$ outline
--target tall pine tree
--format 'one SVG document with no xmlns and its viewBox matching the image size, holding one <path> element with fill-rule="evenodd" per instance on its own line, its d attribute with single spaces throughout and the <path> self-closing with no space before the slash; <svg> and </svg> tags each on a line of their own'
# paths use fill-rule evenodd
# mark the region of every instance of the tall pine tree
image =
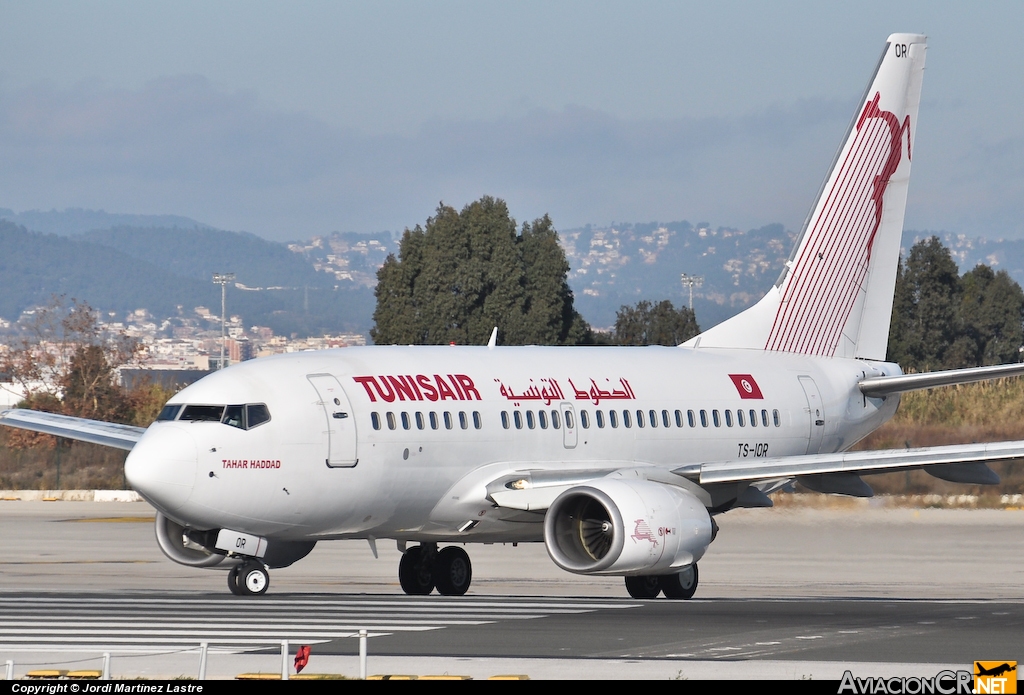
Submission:
<svg viewBox="0 0 1024 695">
<path fill-rule="evenodd" d="M 569 268 L 551 220 L 546 216 L 518 228 L 503 201 L 486 196 L 459 211 L 442 204 L 423 227 L 405 231 L 400 244 L 399 257 L 389 256 L 378 273 L 377 302 L 371 336 L 376 344 L 484 344 L 494 326 L 498 327 L 501 344 L 579 344 L 587 341 L 591 330 L 574 309 L 573 296 L 566 279 Z"/>
</svg>

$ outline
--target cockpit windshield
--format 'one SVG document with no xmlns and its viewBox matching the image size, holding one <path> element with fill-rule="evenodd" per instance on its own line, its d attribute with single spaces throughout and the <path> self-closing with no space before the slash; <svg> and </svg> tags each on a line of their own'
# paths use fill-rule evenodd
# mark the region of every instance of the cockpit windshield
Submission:
<svg viewBox="0 0 1024 695">
<path fill-rule="evenodd" d="M 197 422 L 218 422 L 241 429 L 251 429 L 266 422 L 271 419 L 268 407 L 264 404 L 216 405 L 168 405 L 164 406 L 157 418 L 157 421 L 171 421 L 175 420 Z"/>
</svg>

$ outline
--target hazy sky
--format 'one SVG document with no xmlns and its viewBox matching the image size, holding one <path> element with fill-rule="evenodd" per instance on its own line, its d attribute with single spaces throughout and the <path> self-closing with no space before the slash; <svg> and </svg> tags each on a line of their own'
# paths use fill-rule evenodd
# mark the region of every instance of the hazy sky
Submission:
<svg viewBox="0 0 1024 695">
<path fill-rule="evenodd" d="M 906 226 L 996 237 L 1024 237 L 1024 53 L 1020 49 L 1024 3 L 865 2 L 845 3 L 513 2 L 52 2 L 0 2 L 0 206 L 21 210 L 80 207 L 118 212 L 183 214 L 220 227 L 286 240 L 323 232 L 398 230 L 424 221 L 441 201 L 459 207 L 484 194 L 505 198 L 519 220 L 550 213 L 558 229 L 617 221 L 688 220 L 748 228 L 775 222 L 799 228 L 889 33 L 906 30 L 930 35 Z"/>
</svg>

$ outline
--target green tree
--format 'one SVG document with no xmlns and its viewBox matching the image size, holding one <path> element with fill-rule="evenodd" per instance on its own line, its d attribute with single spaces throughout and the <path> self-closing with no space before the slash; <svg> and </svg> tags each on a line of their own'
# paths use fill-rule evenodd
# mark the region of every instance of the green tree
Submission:
<svg viewBox="0 0 1024 695">
<path fill-rule="evenodd" d="M 935 236 L 914 245 L 898 272 L 890 331 L 889 360 L 900 363 L 905 369 L 928 370 L 1008 363 L 1019 360 L 1019 349 L 1024 341 L 1024 291 L 1005 271 L 995 272 L 988 266 L 979 265 L 962 277 L 947 248 Z"/>
<path fill-rule="evenodd" d="M 371 336 L 376 344 L 481 344 L 486 342 L 494 325 L 499 327 L 499 341 L 504 344 L 577 344 L 587 341 L 591 330 L 574 309 L 573 296 L 566 279 L 569 268 L 551 220 L 545 216 L 518 229 L 503 201 L 486 196 L 458 211 L 442 204 L 426 224 L 404 232 L 400 245 L 399 258 L 390 255 L 378 273 L 377 302 Z"/>
<path fill-rule="evenodd" d="M 947 355 L 961 334 L 959 322 L 959 308 L 961 293 L 958 269 L 948 250 L 935 235 L 914 245 L 905 261 L 901 261 L 898 273 L 890 328 L 889 359 L 898 362 L 905 368 L 928 370 L 945 367 Z M 966 352 L 962 343 L 951 352 L 958 354 Z"/>
<path fill-rule="evenodd" d="M 697 335 L 700 331 L 693 311 L 687 307 L 675 308 L 670 300 L 665 300 L 655 304 L 645 300 L 636 303 L 636 307 L 622 306 L 616 314 L 616 322 L 612 342 L 618 345 L 677 345 Z"/>
<path fill-rule="evenodd" d="M 1024 290 L 1004 271 L 994 272 L 990 267 L 980 264 L 961 278 L 962 297 L 960 310 L 966 336 L 975 348 L 971 361 L 971 365 L 989 365 L 1009 363 L 1019 360 L 1019 348 L 1024 342 Z"/>
</svg>

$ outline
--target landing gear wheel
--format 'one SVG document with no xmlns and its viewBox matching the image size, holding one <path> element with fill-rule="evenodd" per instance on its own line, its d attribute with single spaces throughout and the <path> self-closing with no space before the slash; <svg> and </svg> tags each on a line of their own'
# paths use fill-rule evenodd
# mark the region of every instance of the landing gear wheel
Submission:
<svg viewBox="0 0 1024 695">
<path fill-rule="evenodd" d="M 638 599 L 651 599 L 655 598 L 660 594 L 662 590 L 659 577 L 652 575 L 645 575 L 641 576 L 629 576 L 625 577 L 625 585 L 631 597 Z"/>
<path fill-rule="evenodd" d="M 661 587 L 664 592 L 666 597 L 670 599 L 680 599 L 687 600 L 693 597 L 697 588 L 699 578 L 697 564 L 695 563 L 678 573 L 670 575 L 664 575 L 659 578 Z"/>
<path fill-rule="evenodd" d="M 229 589 L 233 595 L 239 596 L 244 595 L 239 586 L 239 573 L 242 565 L 236 565 L 230 569 L 227 581 Z"/>
<path fill-rule="evenodd" d="M 399 567 L 399 576 L 400 584 L 404 592 L 409 595 L 429 595 L 434 587 L 434 581 L 430 559 L 422 546 L 414 546 L 406 551 L 402 556 Z"/>
<path fill-rule="evenodd" d="M 247 561 L 238 567 L 237 580 L 237 585 L 241 595 L 253 596 L 265 594 L 269 586 L 269 574 L 264 565 L 255 561 Z"/>
<path fill-rule="evenodd" d="M 440 594 L 448 596 L 460 596 L 466 593 L 470 585 L 472 577 L 471 563 L 468 554 L 461 548 L 454 546 L 448 546 L 439 552 L 433 566 L 432 574 L 435 586 Z"/>
</svg>

